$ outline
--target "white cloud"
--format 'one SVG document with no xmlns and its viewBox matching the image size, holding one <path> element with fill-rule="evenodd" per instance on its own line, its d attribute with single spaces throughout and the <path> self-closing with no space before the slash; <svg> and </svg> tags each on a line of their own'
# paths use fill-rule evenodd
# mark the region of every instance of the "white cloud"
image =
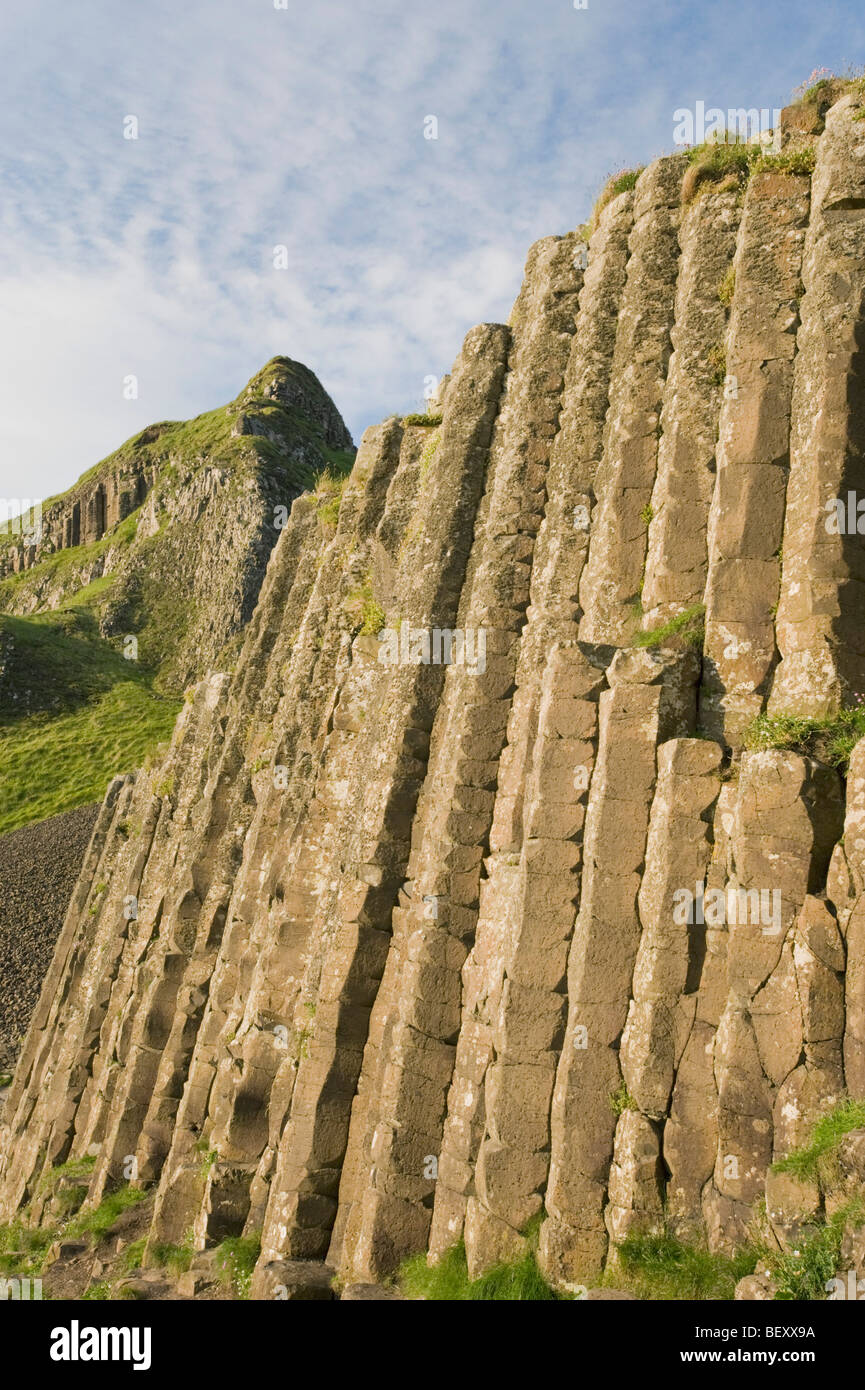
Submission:
<svg viewBox="0 0 865 1390">
<path fill-rule="evenodd" d="M 45 0 L 5 0 L 0 19 L 8 65 L 0 141 L 7 162 L 0 206 L 0 287 L 10 326 L 0 346 L 0 492 L 49 495 L 150 420 L 191 416 L 231 398 L 270 355 L 282 352 L 309 363 L 330 390 L 356 436 L 367 423 L 420 402 L 424 375 L 448 370 L 471 323 L 507 317 L 531 240 L 582 222 L 603 175 L 671 148 L 673 110 L 700 97 L 723 104 L 778 105 L 813 62 L 840 60 L 824 43 L 831 25 L 803 0 L 774 0 L 749 17 L 749 44 L 717 7 L 635 6 L 632 0 L 590 0 L 590 10 L 575 12 L 567 0 L 440 0 L 430 7 L 398 0 L 321 0 L 276 12 L 270 0 L 152 0 L 146 5 L 97 0 L 62 7 Z M 851 50 L 865 35 L 853 0 L 840 0 Z M 132 371 L 140 378 L 139 401 L 122 400 L 121 378 Z M 126 114 L 140 119 L 139 141 L 121 138 Z M 273 270 L 273 245 L 287 246 L 289 269 Z M 438 116 L 439 141 L 423 140 L 423 119 Z M 761 36 L 783 52 L 769 74 Z"/>
</svg>

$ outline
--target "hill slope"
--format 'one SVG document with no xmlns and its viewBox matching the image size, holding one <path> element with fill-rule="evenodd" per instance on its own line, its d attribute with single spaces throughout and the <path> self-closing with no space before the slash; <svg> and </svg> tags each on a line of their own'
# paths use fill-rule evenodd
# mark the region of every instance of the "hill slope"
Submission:
<svg viewBox="0 0 865 1390">
<path fill-rule="evenodd" d="M 311 371 L 288 358 L 272 359 L 231 404 L 187 422 L 150 426 L 84 475 L 69 492 L 44 504 L 41 539 L 0 535 L 0 832 L 101 797 L 112 774 L 133 769 L 170 732 L 184 688 L 212 667 L 233 662 L 242 629 L 252 613 L 271 551 L 294 498 L 322 472 L 343 473 L 352 463 L 355 451 L 339 414 Z"/>
</svg>

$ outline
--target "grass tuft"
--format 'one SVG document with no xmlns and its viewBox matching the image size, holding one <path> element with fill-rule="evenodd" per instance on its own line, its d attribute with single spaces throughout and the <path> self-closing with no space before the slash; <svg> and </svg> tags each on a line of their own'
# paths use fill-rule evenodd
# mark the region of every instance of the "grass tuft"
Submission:
<svg viewBox="0 0 865 1390">
<path fill-rule="evenodd" d="M 628 1090 L 626 1083 L 623 1079 L 616 1090 L 610 1093 L 610 1108 L 616 1116 L 620 1116 L 627 1110 L 635 1110 L 639 1108 Z"/>
<path fill-rule="evenodd" d="M 403 426 L 413 426 L 436 427 L 442 423 L 442 414 L 438 413 L 412 413 L 403 417 L 402 422 Z"/>
<path fill-rule="evenodd" d="M 731 305 L 734 297 L 736 276 L 735 268 L 731 265 L 728 269 L 718 289 L 718 297 L 722 305 L 728 309 Z"/>
<path fill-rule="evenodd" d="M 224 1282 L 229 1283 L 239 1299 L 248 1299 L 253 1273 L 261 1251 L 260 1233 L 248 1236 L 232 1237 L 225 1240 L 217 1247 L 217 1260 Z"/>
<path fill-rule="evenodd" d="M 585 238 L 587 241 L 597 227 L 604 208 L 615 198 L 625 191 L 630 191 L 635 187 L 644 166 L 615 172 L 609 176 L 594 204 L 589 221 L 582 230 Z"/>
<path fill-rule="evenodd" d="M 755 1270 L 759 1252 L 749 1247 L 731 1256 L 710 1252 L 704 1244 L 684 1242 L 669 1232 L 629 1236 L 617 1249 L 618 1268 L 612 1269 L 604 1276 L 604 1285 L 630 1291 L 643 1299 L 676 1301 L 688 1300 L 732 1299 L 738 1281 Z"/>
<path fill-rule="evenodd" d="M 141 1268 L 147 1240 L 146 1235 L 128 1245 L 122 1255 L 122 1261 L 125 1271 L 132 1272 Z"/>
<path fill-rule="evenodd" d="M 95 1242 L 100 1240 L 111 1228 L 123 1212 L 144 1200 L 148 1194 L 143 1190 L 131 1185 L 119 1189 L 105 1197 L 98 1207 L 78 1215 L 64 1228 L 63 1235 L 65 1239 L 73 1240 L 84 1235 L 92 1236 Z"/>
<path fill-rule="evenodd" d="M 188 1271 L 192 1263 L 194 1254 L 193 1245 L 193 1233 L 190 1228 L 181 1244 L 176 1244 L 165 1242 L 156 1242 L 148 1247 L 148 1260 L 153 1263 L 156 1267 L 164 1269 L 172 1275 L 177 1276 Z"/>
<path fill-rule="evenodd" d="M 776 154 L 762 153 L 755 162 L 753 171 L 757 173 L 766 172 L 778 172 L 802 175 L 812 175 L 816 162 L 816 150 L 812 145 L 786 151 Z"/>
<path fill-rule="evenodd" d="M 835 714 L 819 718 L 790 715 L 771 716 L 765 713 L 756 717 L 744 732 L 744 743 L 747 750 L 785 749 L 816 758 L 845 772 L 853 749 L 865 732 L 865 706 L 858 704 Z"/>
<path fill-rule="evenodd" d="M 650 631 L 637 632 L 633 640 L 633 646 L 652 649 L 672 644 L 678 646 L 702 646 L 704 638 L 704 619 L 705 609 L 703 604 L 695 604 L 672 618 L 664 624 Z"/>
<path fill-rule="evenodd" d="M 728 135 L 722 139 L 706 142 L 688 151 L 689 166 L 682 181 L 681 200 L 683 204 L 690 204 L 700 191 L 711 185 L 722 185 L 726 187 L 744 187 L 759 155 L 759 147 L 737 140 L 734 136 Z"/>
<path fill-rule="evenodd" d="M 775 1299 L 781 1301 L 817 1301 L 826 1299 L 828 1282 L 836 1275 L 841 1257 L 841 1248 L 846 1228 L 851 1225 L 858 1226 L 865 1220 L 865 1200 L 857 1198 L 838 1209 L 827 1221 L 814 1224 L 802 1232 L 794 1249 L 785 1252 L 766 1247 L 759 1252 L 775 1284 Z"/>
<path fill-rule="evenodd" d="M 707 354 L 707 364 L 710 370 L 710 380 L 713 385 L 722 386 L 725 382 L 727 373 L 726 352 L 724 344 L 717 344 L 710 348 Z"/>
<path fill-rule="evenodd" d="M 846 1135 L 855 1130 L 865 1128 L 865 1103 L 847 1097 L 816 1121 L 808 1144 L 793 1150 L 785 1157 L 772 1165 L 773 1171 L 790 1174 L 801 1181 L 810 1182 L 819 1182 L 824 1189 L 833 1185 L 837 1179 L 837 1155 L 841 1144 Z"/>
<path fill-rule="evenodd" d="M 515 1262 L 498 1264 L 473 1281 L 469 1276 L 464 1243 L 460 1242 L 448 1250 L 436 1264 L 429 1265 L 426 1255 L 420 1254 L 406 1261 L 401 1267 L 398 1278 L 403 1293 L 409 1298 L 433 1301 L 560 1301 L 569 1299 L 570 1295 L 558 1292 L 550 1285 L 539 1270 L 531 1240 L 523 1257 Z"/>
</svg>

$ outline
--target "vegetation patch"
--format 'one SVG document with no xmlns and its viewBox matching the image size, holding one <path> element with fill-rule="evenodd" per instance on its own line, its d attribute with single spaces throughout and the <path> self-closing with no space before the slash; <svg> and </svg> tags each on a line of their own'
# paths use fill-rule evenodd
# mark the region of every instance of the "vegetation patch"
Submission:
<svg viewBox="0 0 865 1390">
<path fill-rule="evenodd" d="M 86 1155 L 68 1161 L 51 1169 L 41 1179 L 38 1185 L 38 1192 L 42 1195 L 55 1192 L 62 1182 L 68 1180 L 88 1180 L 95 1166 L 96 1158 L 92 1155 Z"/>
<path fill-rule="evenodd" d="M 180 703 L 154 694 L 146 684 L 132 679 L 115 685 L 110 691 L 79 709 L 54 718 L 44 715 L 16 721 L 0 720 L 0 834 L 102 799 L 112 776 L 139 768 L 150 751 L 171 735 Z"/>
<path fill-rule="evenodd" d="M 342 494 L 349 472 L 338 473 L 328 467 L 314 479 L 314 493 L 316 501 L 316 511 L 320 521 L 327 527 L 335 528 L 337 524 Z"/>
<path fill-rule="evenodd" d="M 706 142 L 688 151 L 689 166 L 682 181 L 681 198 L 683 204 L 690 204 L 700 192 L 713 185 L 744 188 L 760 152 L 760 147 L 740 141 L 729 133 L 722 138 Z"/>
<path fill-rule="evenodd" d="M 41 1275 L 45 1256 L 55 1237 L 55 1231 L 48 1227 L 31 1228 L 23 1220 L 18 1220 L 0 1227 L 0 1274 L 7 1276 L 31 1277 Z"/>
<path fill-rule="evenodd" d="M 765 713 L 756 717 L 744 732 L 744 743 L 747 750 L 785 749 L 816 758 L 845 772 L 853 749 L 858 741 L 865 733 L 865 707 L 860 702 L 853 707 L 819 718 L 790 715 L 771 716 Z"/>
<path fill-rule="evenodd" d="M 555 1290 L 544 1277 L 537 1265 L 536 1253 L 531 1240 L 522 1258 L 512 1263 L 500 1263 L 473 1280 L 469 1277 L 464 1242 L 460 1242 L 449 1249 L 437 1263 L 429 1264 L 426 1254 L 420 1254 L 406 1261 L 401 1267 L 398 1277 L 400 1289 L 408 1298 L 432 1301 L 567 1301 L 572 1295 Z"/>
<path fill-rule="evenodd" d="M 632 644 L 637 647 L 651 649 L 672 645 L 678 647 L 685 646 L 702 647 L 705 633 L 704 619 L 705 607 L 699 602 L 676 615 L 664 624 L 651 630 L 636 633 Z"/>
<path fill-rule="evenodd" d="M 762 152 L 753 166 L 753 172 L 777 172 L 811 176 L 816 163 L 816 151 L 814 146 L 804 146 L 775 154 Z"/>
<path fill-rule="evenodd" d="M 375 598 L 373 593 L 371 576 L 366 575 L 359 586 L 346 598 L 346 608 L 359 625 L 359 635 L 376 635 L 386 626 L 385 611 Z"/>
<path fill-rule="evenodd" d="M 678 1301 L 693 1300 L 732 1299 L 738 1280 L 754 1272 L 759 1256 L 755 1249 L 747 1248 L 731 1256 L 710 1252 L 704 1244 L 688 1243 L 666 1231 L 661 1233 L 629 1236 L 617 1249 L 617 1267 L 609 1270 L 603 1278 L 604 1285 L 633 1293 L 641 1299 Z"/>
<path fill-rule="evenodd" d="M 844 1230 L 850 1225 L 861 1225 L 865 1218 L 865 1200 L 858 1198 L 846 1204 L 822 1222 L 813 1224 L 802 1232 L 794 1249 L 783 1251 L 767 1247 L 761 1248 L 759 1254 L 775 1284 L 775 1298 L 780 1301 L 812 1301 L 825 1300 L 827 1296 L 827 1284 L 834 1278 L 839 1267 Z"/>
<path fill-rule="evenodd" d="M 852 1131 L 865 1128 L 865 1103 L 847 1097 L 818 1119 L 815 1124 L 808 1144 L 792 1151 L 786 1157 L 772 1164 L 773 1171 L 790 1174 L 802 1182 L 818 1182 L 824 1190 L 831 1188 L 838 1179 L 837 1157 L 842 1141 Z"/>
<path fill-rule="evenodd" d="M 610 1108 L 616 1116 L 620 1116 L 627 1110 L 637 1110 L 638 1106 L 628 1090 L 626 1083 L 623 1079 L 616 1090 L 610 1094 Z"/>
<path fill-rule="evenodd" d="M 710 380 L 713 385 L 722 386 L 726 379 L 727 369 L 725 348 L 723 344 L 717 344 L 710 348 L 707 354 L 707 363 L 710 373 Z"/>
<path fill-rule="evenodd" d="M 143 1261 L 145 1248 L 147 1243 L 147 1237 L 145 1236 L 129 1244 L 123 1252 L 122 1259 L 123 1268 L 127 1272 L 132 1272 L 141 1268 Z"/>
<path fill-rule="evenodd" d="M 193 1245 L 193 1233 L 191 1229 L 186 1234 L 182 1243 L 178 1244 L 159 1242 L 150 1245 L 147 1251 L 148 1263 L 155 1267 L 163 1269 L 176 1277 L 188 1271 L 191 1266 L 194 1254 Z"/>
<path fill-rule="evenodd" d="M 585 238 L 589 237 L 597 227 L 603 210 L 613 199 L 621 194 L 634 188 L 640 175 L 643 171 L 644 165 L 635 168 L 617 171 L 609 176 L 593 207 L 590 219 L 583 230 Z"/>
<path fill-rule="evenodd" d="M 735 289 L 736 273 L 732 264 L 728 269 L 718 289 L 718 297 L 722 305 L 728 309 L 731 305 L 733 300 Z"/>
<path fill-rule="evenodd" d="M 216 1260 L 223 1282 L 230 1284 L 237 1298 L 248 1299 L 253 1274 L 261 1249 L 260 1232 L 249 1236 L 228 1238 L 217 1247 Z"/>
<path fill-rule="evenodd" d="M 89 1182 L 95 1163 L 95 1157 L 87 1155 L 80 1158 L 70 1160 L 50 1170 L 40 1181 L 37 1189 L 39 1194 L 50 1201 L 53 1214 L 61 1223 L 70 1220 L 80 1209 L 87 1195 Z"/>
<path fill-rule="evenodd" d="M 794 100 L 803 105 L 815 106 L 820 114 L 844 95 L 865 96 L 865 78 L 862 67 L 849 67 L 845 74 L 839 75 L 824 67 L 815 68 L 806 80 L 793 91 Z"/>
<path fill-rule="evenodd" d="M 144 1190 L 130 1185 L 116 1190 L 105 1197 L 98 1207 L 77 1216 L 63 1228 L 63 1238 L 71 1240 L 87 1235 L 98 1241 L 111 1229 L 121 1214 L 145 1199 L 147 1195 Z"/>
<path fill-rule="evenodd" d="M 51 1246 L 58 1240 L 74 1241 L 86 1237 L 94 1246 L 108 1233 L 123 1212 L 143 1201 L 147 1195 L 142 1189 L 130 1185 L 118 1189 L 106 1196 L 97 1208 L 69 1217 L 62 1213 L 59 1222 L 30 1226 L 27 1219 L 29 1208 L 23 1213 L 22 1218 L 0 1228 L 0 1274 L 9 1277 L 40 1277 L 45 1271 L 45 1260 Z M 42 1182 L 43 1191 L 54 1191 L 61 1182 L 77 1175 L 89 1175 L 94 1160 L 86 1167 L 86 1159 L 72 1161 L 52 1170 Z"/>
<path fill-rule="evenodd" d="M 403 426 L 413 426 L 436 427 L 441 425 L 443 416 L 439 413 L 414 413 L 404 416 L 402 422 Z"/>
<path fill-rule="evenodd" d="M 107 1281 L 100 1281 L 89 1286 L 81 1296 L 83 1301 L 107 1301 L 113 1298 L 111 1286 Z"/>
</svg>

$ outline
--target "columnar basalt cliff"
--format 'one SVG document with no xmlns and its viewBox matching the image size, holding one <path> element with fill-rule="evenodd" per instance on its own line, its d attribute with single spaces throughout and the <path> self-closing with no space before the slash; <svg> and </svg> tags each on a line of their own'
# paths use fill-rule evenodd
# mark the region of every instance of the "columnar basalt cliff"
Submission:
<svg viewBox="0 0 865 1390">
<path fill-rule="evenodd" d="M 111 785 L 5 1107 L 0 1168 L 3 1219 L 51 1216 L 50 1169 L 91 1155 L 85 1211 L 131 1176 L 152 1195 L 148 1251 L 189 1240 L 199 1259 L 226 1237 L 262 1233 L 252 1297 L 285 1297 L 313 1261 L 353 1282 L 379 1282 L 418 1250 L 437 1258 L 462 1238 L 472 1274 L 519 1254 L 537 1223 L 540 1266 L 559 1288 L 595 1278 L 630 1234 L 664 1228 L 727 1252 L 743 1244 L 757 1219 L 782 1250 L 827 1207 L 820 1184 L 773 1169 L 844 1096 L 865 1102 L 865 740 L 843 764 L 819 743 L 819 731 L 865 690 L 861 538 L 826 528 L 827 502 L 865 488 L 865 130 L 860 99 L 848 93 L 811 123 L 785 112 L 782 156 L 683 198 L 687 154 L 657 160 L 601 210 L 584 259 L 580 231 L 536 243 L 510 323 L 472 328 L 427 423 L 394 418 L 368 430 L 340 498 L 302 494 L 278 542 L 233 675 L 211 674 L 181 714 L 164 764 Z M 861 1225 L 847 1232 L 846 1260 L 865 1264 Z M 770 715 L 793 715 L 789 743 L 752 732 L 783 729 Z M 815 147 L 813 177 L 784 152 Z M 756 1277 L 742 1296 L 771 1296 Z"/>
</svg>

